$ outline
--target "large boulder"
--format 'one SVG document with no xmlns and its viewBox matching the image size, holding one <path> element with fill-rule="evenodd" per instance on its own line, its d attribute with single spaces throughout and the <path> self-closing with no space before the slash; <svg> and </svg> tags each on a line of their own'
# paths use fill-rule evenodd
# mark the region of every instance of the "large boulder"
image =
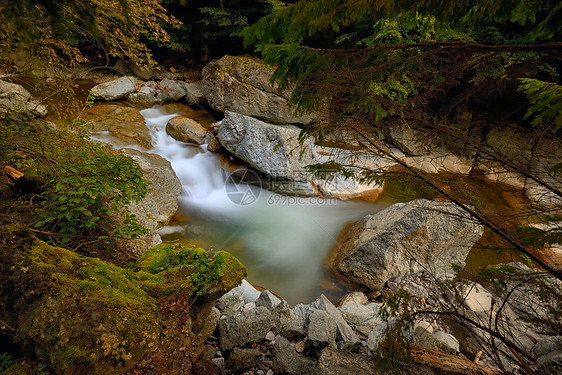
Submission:
<svg viewBox="0 0 562 375">
<path fill-rule="evenodd" d="M 96 99 L 109 100 L 113 100 L 122 98 L 134 92 L 136 92 L 137 78 L 133 76 L 125 76 L 109 82 L 96 85 L 91 89 L 91 93 Z"/>
<path fill-rule="evenodd" d="M 317 113 L 294 113 L 293 109 L 289 108 L 288 102 L 291 92 L 287 90 L 280 90 L 277 86 L 270 83 L 271 78 L 275 68 L 267 65 L 260 59 L 250 56 L 225 56 L 219 60 L 212 61 L 203 69 L 200 86 L 191 85 L 188 91 L 188 97 L 195 101 L 200 100 L 201 96 L 198 92 L 203 92 L 210 106 L 220 112 L 231 111 L 259 118 L 276 123 L 301 123 L 305 124 L 320 118 L 323 114 Z"/>
<path fill-rule="evenodd" d="M 305 166 L 315 162 L 314 155 L 310 144 L 301 144 L 298 139 L 299 129 L 293 126 L 281 126 L 269 124 L 248 116 L 228 111 L 218 131 L 218 138 L 223 147 L 258 170 L 274 178 L 284 178 L 297 175 L 303 171 Z"/>
<path fill-rule="evenodd" d="M 316 146 L 309 137 L 299 141 L 300 129 L 292 125 L 272 125 L 249 116 L 227 111 L 218 132 L 218 138 L 223 147 L 258 170 L 274 180 L 270 187 L 277 191 L 287 188 L 299 188 L 299 193 L 304 192 L 312 195 L 318 193 L 325 197 L 335 197 L 345 199 L 368 195 L 379 194 L 382 190 L 382 186 L 376 183 L 361 183 L 352 179 L 341 176 L 334 178 L 318 178 L 305 167 L 314 164 L 337 160 L 341 164 L 349 165 L 362 164 L 364 159 L 347 150 Z M 376 168 L 387 168 L 394 165 L 386 160 L 373 158 L 369 162 L 369 167 Z M 290 180 L 290 184 L 282 185 L 279 180 Z M 281 191 L 291 193 L 293 191 Z"/>
<path fill-rule="evenodd" d="M 334 268 L 350 280 L 374 290 L 380 290 L 388 279 L 396 276 L 416 273 L 426 270 L 441 278 L 454 273 L 453 264 L 463 266 L 468 253 L 474 244 L 483 235 L 483 226 L 477 223 L 462 209 L 452 202 L 424 200 L 420 199 L 405 203 L 397 203 L 374 215 L 368 215 L 353 225 L 347 233 L 343 244 L 334 262 Z"/>
<path fill-rule="evenodd" d="M 30 93 L 22 86 L 12 83 L 0 80 L 0 113 L 13 112 L 30 112 L 41 117 L 47 115 L 47 108 L 38 101 L 33 99 Z"/>
<path fill-rule="evenodd" d="M 123 247 L 130 253 L 135 256 L 142 255 L 147 248 L 161 243 L 161 239 L 156 230 L 161 227 L 167 224 L 178 209 L 178 197 L 181 193 L 182 189 L 181 183 L 175 174 L 171 166 L 170 162 L 155 154 L 144 153 L 133 149 L 122 149 L 121 152 L 133 158 L 139 165 L 143 171 L 143 175 L 149 183 L 148 192 L 146 196 L 138 202 L 132 201 L 127 208 L 129 213 L 134 214 L 136 218 L 141 225 L 150 231 L 135 240 L 123 239 L 118 240 Z M 123 218 L 118 218 L 118 225 Z"/>
<path fill-rule="evenodd" d="M 85 122 L 86 126 L 90 127 L 93 132 L 109 132 L 112 136 L 116 137 L 119 146 L 129 146 L 132 144 L 138 145 L 146 149 L 152 148 L 152 142 L 149 130 L 143 117 L 137 109 L 123 105 L 113 104 L 101 104 L 87 108 L 81 116 L 79 120 Z"/>
</svg>

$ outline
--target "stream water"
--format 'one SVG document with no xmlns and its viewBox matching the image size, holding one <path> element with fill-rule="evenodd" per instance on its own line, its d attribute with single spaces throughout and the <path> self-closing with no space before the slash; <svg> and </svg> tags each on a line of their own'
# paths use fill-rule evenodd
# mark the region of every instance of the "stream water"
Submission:
<svg viewBox="0 0 562 375">
<path fill-rule="evenodd" d="M 291 305 L 301 302 L 310 302 L 322 292 L 329 292 L 334 281 L 323 271 L 323 261 L 345 225 L 370 213 L 378 212 L 391 203 L 344 202 L 338 200 L 281 196 L 255 186 L 234 184 L 229 178 L 229 173 L 221 169 L 219 155 L 206 151 L 206 145 L 199 147 L 176 141 L 165 132 L 167 121 L 176 115 L 167 113 L 163 108 L 158 106 L 140 111 L 152 133 L 153 152 L 169 160 L 183 187 L 183 192 L 179 199 L 180 213 L 185 219 L 183 223 L 162 228 L 163 240 L 192 239 L 199 246 L 228 251 L 237 256 L 248 269 L 247 280 L 253 284 L 267 288 L 284 297 Z"/>
<path fill-rule="evenodd" d="M 225 250 L 236 256 L 248 269 L 247 280 L 256 286 L 268 289 L 280 295 L 292 305 L 299 303 L 309 303 L 323 293 L 335 301 L 349 290 L 339 284 L 326 270 L 325 259 L 336 244 L 342 230 L 348 223 L 377 212 L 397 202 L 419 198 L 414 194 L 402 195 L 391 187 L 387 187 L 376 203 L 327 199 L 282 196 L 256 186 L 237 184 L 230 176 L 231 167 L 224 168 L 224 155 L 208 152 L 205 145 L 199 146 L 178 142 L 165 132 L 167 121 L 178 114 L 186 114 L 186 106 L 165 105 L 141 110 L 152 137 L 152 149 L 148 150 L 169 160 L 184 189 L 179 199 L 179 219 L 159 231 L 163 240 L 179 242 L 208 249 Z M 497 220 L 510 220 L 516 225 L 520 220 L 517 215 L 523 211 L 525 203 L 520 192 L 473 177 L 453 177 L 470 186 L 472 195 L 483 198 L 482 209 Z M 511 251 L 490 251 L 503 246 L 487 232 L 468 255 L 466 268 L 470 271 L 492 264 L 514 261 L 519 258 Z M 122 142 L 105 133 L 93 135 L 99 140 L 114 143 L 115 147 L 124 146 Z M 196 120 L 207 127 L 213 122 L 204 111 L 188 110 L 199 114 Z"/>
</svg>

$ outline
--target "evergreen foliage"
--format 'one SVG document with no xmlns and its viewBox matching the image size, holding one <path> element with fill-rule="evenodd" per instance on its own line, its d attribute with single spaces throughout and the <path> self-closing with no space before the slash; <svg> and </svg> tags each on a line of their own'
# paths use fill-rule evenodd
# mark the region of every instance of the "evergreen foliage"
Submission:
<svg viewBox="0 0 562 375">
<path fill-rule="evenodd" d="M 548 0 L 532 1 L 482 1 L 478 2 L 418 1 L 321 0 L 317 1 L 303 1 L 267 16 L 242 32 L 246 46 L 254 45 L 268 63 L 280 65 L 273 78 L 286 85 L 291 81 L 298 83 L 292 98 L 292 104 L 309 108 L 318 108 L 330 96 L 343 116 L 362 114 L 376 121 L 390 114 L 405 116 L 424 116 L 445 103 L 450 108 L 470 100 L 490 100 L 510 89 L 519 87 L 521 77 L 544 81 L 543 87 L 558 80 L 562 28 L 557 20 L 562 16 L 562 4 Z M 545 96 L 523 88 L 537 108 L 544 104 Z M 536 119 L 533 124 L 558 122 L 556 113 Z"/>
</svg>

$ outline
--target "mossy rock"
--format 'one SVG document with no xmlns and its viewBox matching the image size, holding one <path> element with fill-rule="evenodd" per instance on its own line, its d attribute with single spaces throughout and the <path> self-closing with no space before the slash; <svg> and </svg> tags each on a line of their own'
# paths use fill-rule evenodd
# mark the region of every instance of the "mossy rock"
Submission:
<svg viewBox="0 0 562 375">
<path fill-rule="evenodd" d="M 186 275 L 191 281 L 194 288 L 194 295 L 199 295 L 216 291 L 224 292 L 237 286 L 248 272 L 239 260 L 227 252 L 219 251 L 212 256 L 202 248 L 187 247 L 177 244 L 161 244 L 146 251 L 136 262 L 136 268 L 141 272 L 155 274 L 164 272 L 169 282 L 179 277 L 183 279 Z"/>
<path fill-rule="evenodd" d="M 161 334 L 168 324 L 161 315 L 160 302 L 167 297 L 182 295 L 189 299 L 197 293 L 192 279 L 194 268 L 188 260 L 183 264 L 173 265 L 174 252 L 168 253 L 164 247 L 153 248 L 138 262 L 137 271 L 124 268 L 93 258 L 86 257 L 64 249 L 51 246 L 37 239 L 22 225 L 10 219 L 4 218 L 0 220 L 0 271 L 2 275 L 0 286 L 0 317 L 4 325 L 11 328 L 3 333 L 10 336 L 14 343 L 27 353 L 33 353 L 56 373 L 65 374 L 122 374 L 131 368 L 147 354 L 166 341 Z M 213 290 L 227 290 L 238 284 L 245 275 L 245 269 L 238 260 L 225 253 L 220 252 L 210 262 L 219 265 L 216 279 L 210 281 L 210 286 L 205 288 L 207 293 Z M 203 249 L 188 249 L 177 246 L 171 246 L 178 251 L 189 252 L 208 260 L 208 254 Z M 156 264 L 169 264 L 168 268 L 160 270 L 148 269 Z"/>
</svg>

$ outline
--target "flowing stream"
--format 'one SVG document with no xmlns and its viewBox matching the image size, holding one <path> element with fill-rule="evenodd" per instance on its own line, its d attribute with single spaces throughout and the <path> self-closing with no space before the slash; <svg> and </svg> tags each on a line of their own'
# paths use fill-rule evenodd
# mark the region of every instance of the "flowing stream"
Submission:
<svg viewBox="0 0 562 375">
<path fill-rule="evenodd" d="M 370 203 L 281 196 L 255 186 L 235 185 L 228 179 L 229 173 L 221 169 L 219 155 L 206 151 L 206 145 L 199 147 L 176 141 L 166 133 L 165 128 L 168 120 L 177 114 L 167 114 L 161 107 L 157 106 L 140 111 L 152 133 L 153 152 L 169 160 L 183 187 L 183 192 L 179 199 L 180 213 L 186 221 L 163 228 L 161 232 L 164 240 L 189 240 L 201 247 L 228 251 L 240 259 L 248 269 L 247 281 L 269 289 L 285 298 L 291 305 L 310 302 L 323 292 L 327 292 L 334 283 L 324 271 L 323 262 L 344 226 L 349 222 L 357 220 L 367 214 L 378 212 L 391 203 Z"/>
</svg>

